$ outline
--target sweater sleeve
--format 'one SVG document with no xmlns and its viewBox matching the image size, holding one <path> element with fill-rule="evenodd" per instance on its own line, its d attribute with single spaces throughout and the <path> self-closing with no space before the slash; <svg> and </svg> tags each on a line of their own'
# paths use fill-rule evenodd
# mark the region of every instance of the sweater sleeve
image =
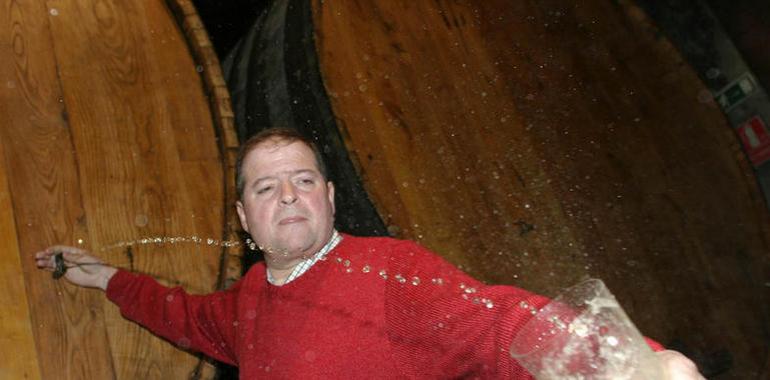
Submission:
<svg viewBox="0 0 770 380">
<path fill-rule="evenodd" d="M 117 305 L 124 317 L 137 323 L 181 348 L 200 352 L 225 363 L 236 364 L 237 360 L 234 347 L 235 335 L 237 300 L 240 283 L 236 283 L 231 289 L 202 296 L 188 294 L 181 287 L 169 288 L 163 286 L 149 276 L 135 274 L 120 269 L 109 282 L 106 292 L 108 299 Z"/>
<path fill-rule="evenodd" d="M 512 286 L 488 286 L 472 278 L 431 252 L 414 243 L 404 242 L 395 248 L 389 275 L 398 277 L 397 281 L 388 281 L 386 288 L 386 323 L 394 355 L 405 374 L 415 378 L 450 378 L 463 377 L 531 379 L 531 375 L 515 360 L 511 358 L 509 351 L 516 333 L 533 317 L 533 312 L 545 306 L 550 300 L 546 298 Z M 661 349 L 657 343 L 648 339 L 648 344 L 655 350 Z"/>
</svg>

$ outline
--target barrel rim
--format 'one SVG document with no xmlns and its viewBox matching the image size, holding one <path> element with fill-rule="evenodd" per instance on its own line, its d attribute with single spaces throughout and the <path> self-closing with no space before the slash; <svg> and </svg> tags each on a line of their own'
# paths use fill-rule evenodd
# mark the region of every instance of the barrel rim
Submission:
<svg viewBox="0 0 770 380">
<path fill-rule="evenodd" d="M 239 146 L 231 103 L 231 99 L 218 57 L 203 23 L 192 1 L 188 0 L 164 0 L 180 29 L 181 33 L 186 40 L 198 73 L 202 77 L 203 89 L 209 100 L 213 123 L 224 170 L 223 185 L 224 192 L 223 207 L 224 222 L 222 234 L 222 240 L 235 240 L 240 238 L 239 224 L 233 208 L 237 198 L 234 179 L 237 153 Z M 217 284 L 217 289 L 225 289 L 242 276 L 241 258 L 243 254 L 241 248 L 237 246 L 223 246 Z"/>
</svg>

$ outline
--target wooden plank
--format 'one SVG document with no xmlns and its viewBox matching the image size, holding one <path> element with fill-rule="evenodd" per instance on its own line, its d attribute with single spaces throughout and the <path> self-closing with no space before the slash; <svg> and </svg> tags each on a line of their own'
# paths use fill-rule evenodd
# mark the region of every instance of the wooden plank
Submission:
<svg viewBox="0 0 770 380">
<path fill-rule="evenodd" d="M 27 255 L 22 255 L 19 249 L 13 211 L 13 206 L 4 165 L 0 165 L 0 278 L 2 282 L 1 286 L 3 290 L 0 294 L 0 310 L 3 310 L 0 319 L 0 357 L 5 358 L 0 365 L 0 378 L 7 379 L 40 379 L 39 359 L 35 347 L 35 342 L 25 286 L 24 273 L 21 260 L 31 258 Z M 3 149 L 3 140 L 0 140 L 0 158 L 4 158 Z"/>
<path fill-rule="evenodd" d="M 223 169 L 201 80 L 164 2 L 152 1 L 136 4 L 66 1 L 30 4 L 4 3 L 10 12 L 2 30 L 7 31 L 0 47 L 0 55 L 14 58 L 14 64 L 0 67 L 0 122 L 8 126 L 0 131 L 13 201 L 21 252 L 32 252 L 54 243 L 76 244 L 80 242 L 113 263 L 156 274 L 168 282 L 184 285 L 197 294 L 214 290 L 222 248 L 185 244 L 135 247 L 131 264 L 122 250 L 101 250 L 107 245 L 150 236 L 220 238 L 225 231 L 220 201 L 223 197 Z M 113 306 L 102 309 L 106 301 L 99 292 L 80 289 L 49 279 L 48 274 L 37 271 L 31 261 L 21 261 L 26 276 L 31 314 L 43 378 L 187 378 L 198 365 L 198 359 L 165 343 L 121 318 Z"/>
<path fill-rule="evenodd" d="M 8 63 L 0 68 L 1 98 L 0 122 L 4 126 L 0 131 L 5 153 L 4 161 L 15 214 L 18 242 L 30 310 L 30 320 L 34 329 L 40 373 L 43 378 L 113 378 L 114 374 L 101 312 L 102 296 L 96 292 L 79 290 L 62 282 L 52 281 L 49 274 L 38 271 L 28 255 L 49 245 L 60 242 L 73 243 L 86 236 L 75 159 L 56 72 L 56 61 L 51 44 L 48 17 L 54 13 L 41 2 L 6 2 L 1 6 L 8 11 L 3 13 L 2 29 L 4 38 L 0 44 L 0 56 L 8 57 Z"/>
<path fill-rule="evenodd" d="M 189 228 L 202 238 L 221 240 L 224 229 L 224 182 L 223 163 L 217 143 L 214 122 L 204 88 L 202 76 L 205 71 L 204 66 L 196 64 L 185 44 L 186 40 L 162 0 L 146 3 L 145 18 L 152 32 L 167 39 L 150 39 L 148 52 L 152 57 L 154 82 L 165 84 L 155 90 L 168 112 L 168 124 L 173 134 L 173 154 L 179 162 L 179 179 L 187 196 L 186 206 L 176 212 L 189 218 Z M 216 276 L 219 272 L 221 248 L 217 246 L 201 251 L 208 257 L 191 261 L 188 268 L 182 268 L 181 272 L 189 277 L 188 282 L 195 286 L 191 290 L 198 293 L 206 293 L 215 290 Z M 215 66 L 207 68 L 215 70 Z"/>
<path fill-rule="evenodd" d="M 418 239 L 475 275 L 496 282 L 511 282 L 518 275 L 514 260 L 517 252 L 527 252 L 527 261 L 535 262 L 547 251 L 562 251 L 566 242 L 574 241 L 571 230 L 560 227 L 562 209 L 548 200 L 556 197 L 550 179 L 540 168 L 540 160 L 508 91 L 498 80 L 498 68 L 481 47 L 484 43 L 473 8 L 464 4 L 441 4 L 440 13 L 428 3 L 392 6 L 378 3 L 367 8 L 332 4 L 321 6 L 317 14 L 319 56 L 335 112 L 349 138 L 349 147 L 369 181 L 370 194 L 395 235 Z M 527 226 L 550 232 L 548 236 L 515 232 Z M 545 266 L 534 266 L 531 277 L 548 276 Z M 564 275 L 576 279 L 584 274 L 583 265 L 575 265 L 577 270 Z M 492 235 L 482 236 L 478 231 L 488 231 Z M 445 78 L 458 78 L 457 82 L 447 82 Z M 479 173 L 493 174 L 489 180 Z M 461 191 L 472 187 L 479 191 Z M 324 71 L 324 66 L 336 69 Z"/>
<path fill-rule="evenodd" d="M 237 216 L 232 206 L 237 199 L 235 188 L 234 177 L 235 156 L 239 144 L 234 125 L 234 115 L 231 105 L 230 96 L 217 55 L 192 2 L 188 0 L 166 0 L 167 4 L 177 20 L 176 24 L 181 25 L 183 34 L 191 49 L 191 53 L 196 64 L 196 71 L 203 72 L 204 83 L 208 97 L 219 147 L 220 159 L 223 165 L 224 185 L 224 218 L 225 224 L 222 239 L 230 241 L 235 241 L 239 239 L 237 232 L 240 228 Z M 241 262 L 243 251 L 239 246 L 232 246 L 223 250 L 218 283 L 218 289 L 225 289 L 240 278 L 243 270 Z"/>
<path fill-rule="evenodd" d="M 65 102 L 68 106 L 83 189 L 83 200 L 91 233 L 89 243 L 95 249 L 119 242 L 133 241 L 145 237 L 189 237 L 221 231 L 221 217 L 207 212 L 210 206 L 201 199 L 222 190 L 200 190 L 221 187 L 221 175 L 214 183 L 186 170 L 186 161 L 212 169 L 218 158 L 209 115 L 198 76 L 190 62 L 189 54 L 165 7 L 158 1 L 136 3 L 108 2 L 57 1 L 58 16 L 51 22 Z M 118 378 L 187 378 L 197 365 L 197 359 L 123 320 L 114 308 L 108 308 L 110 342 Z M 134 246 L 131 260 L 124 250 L 104 250 L 104 256 L 115 264 L 154 274 L 172 284 L 180 284 L 194 292 L 211 291 L 216 283 L 216 268 L 219 261 L 219 251 L 183 244 Z"/>
</svg>

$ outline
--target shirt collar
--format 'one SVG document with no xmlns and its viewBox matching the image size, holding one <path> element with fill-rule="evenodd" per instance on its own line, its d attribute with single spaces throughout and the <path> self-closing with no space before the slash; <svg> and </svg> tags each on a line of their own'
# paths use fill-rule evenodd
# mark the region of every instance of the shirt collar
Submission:
<svg viewBox="0 0 770 380">
<path fill-rule="evenodd" d="M 342 239 L 342 236 L 334 229 L 330 240 L 315 254 L 311 257 L 302 261 L 295 266 L 292 271 L 286 279 L 283 285 L 287 284 L 299 277 L 312 267 L 315 263 L 321 259 L 329 252 L 337 246 Z M 267 282 L 277 286 L 276 281 L 269 270 L 266 266 Z"/>
</svg>

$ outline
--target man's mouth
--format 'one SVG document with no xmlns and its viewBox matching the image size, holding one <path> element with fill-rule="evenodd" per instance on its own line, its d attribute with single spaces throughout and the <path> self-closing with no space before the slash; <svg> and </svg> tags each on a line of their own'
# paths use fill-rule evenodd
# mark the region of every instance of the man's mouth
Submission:
<svg viewBox="0 0 770 380">
<path fill-rule="evenodd" d="M 280 220 L 278 224 L 281 225 L 285 225 L 302 222 L 307 220 L 308 219 L 302 216 L 290 216 L 292 217 L 287 217 Z"/>
</svg>

